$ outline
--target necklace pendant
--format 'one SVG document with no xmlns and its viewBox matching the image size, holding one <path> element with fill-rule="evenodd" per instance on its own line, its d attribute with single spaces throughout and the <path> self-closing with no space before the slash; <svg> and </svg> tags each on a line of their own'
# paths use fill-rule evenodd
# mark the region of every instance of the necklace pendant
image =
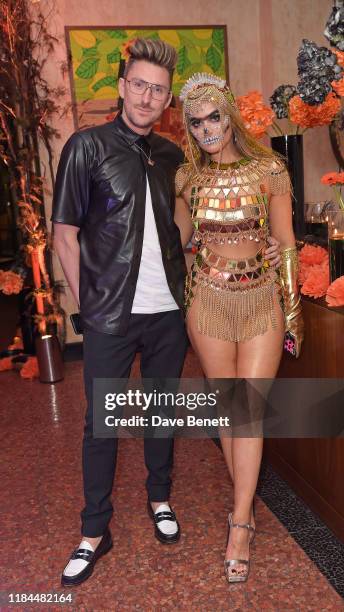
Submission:
<svg viewBox="0 0 344 612">
<path fill-rule="evenodd" d="M 149 158 L 148 160 L 148 164 L 151 166 L 154 166 L 155 165 L 155 161 L 154 161 Z"/>
</svg>

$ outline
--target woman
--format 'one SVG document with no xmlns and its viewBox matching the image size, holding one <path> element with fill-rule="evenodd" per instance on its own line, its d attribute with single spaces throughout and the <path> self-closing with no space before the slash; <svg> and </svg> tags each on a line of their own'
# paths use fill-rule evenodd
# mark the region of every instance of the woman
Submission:
<svg viewBox="0 0 344 612">
<path fill-rule="evenodd" d="M 178 170 L 176 178 L 176 221 L 181 230 L 182 240 L 185 244 L 194 230 L 199 247 L 186 286 L 187 326 L 189 337 L 207 378 L 274 378 L 281 358 L 284 335 L 287 329 L 298 357 L 303 336 L 303 323 L 297 285 L 297 256 L 293 231 L 289 176 L 282 161 L 269 149 L 252 138 L 244 126 L 232 94 L 224 81 L 210 74 L 198 73 L 192 76 L 182 90 L 184 122 L 188 140 L 188 162 Z M 262 455 L 263 437 L 230 437 L 220 432 L 222 447 L 234 488 L 234 508 L 229 517 L 230 528 L 225 560 L 226 577 L 230 583 L 247 580 L 249 572 L 249 547 L 255 532 L 253 504 Z M 282 261 L 279 286 L 276 271 L 267 263 L 266 251 L 270 233 L 280 242 Z M 279 288 L 282 294 L 283 312 L 280 303 Z"/>
</svg>

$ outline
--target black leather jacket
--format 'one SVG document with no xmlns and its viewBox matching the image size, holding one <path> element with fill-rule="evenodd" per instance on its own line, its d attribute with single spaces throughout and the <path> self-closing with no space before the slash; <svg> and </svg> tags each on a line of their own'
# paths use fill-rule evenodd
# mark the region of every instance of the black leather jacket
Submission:
<svg viewBox="0 0 344 612">
<path fill-rule="evenodd" d="M 81 227 L 78 235 L 80 246 L 80 310 L 84 328 L 110 334 L 125 335 L 132 307 L 140 264 L 143 240 L 147 173 L 151 192 L 152 201 L 166 277 L 171 292 L 179 307 L 183 309 L 183 292 L 186 268 L 179 230 L 173 221 L 175 202 L 174 179 L 177 167 L 184 159 L 180 149 L 169 141 L 153 133 L 146 137 L 154 164 L 150 166 L 139 148 L 141 143 L 140 136 L 128 128 L 120 116 L 112 122 L 81 131 L 72 135 L 63 148 L 57 173 L 53 205 L 52 222 Z"/>
</svg>

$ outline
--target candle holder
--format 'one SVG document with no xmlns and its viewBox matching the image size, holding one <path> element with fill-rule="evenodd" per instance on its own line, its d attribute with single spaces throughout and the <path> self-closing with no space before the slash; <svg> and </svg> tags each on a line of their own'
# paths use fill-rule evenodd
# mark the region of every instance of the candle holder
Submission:
<svg viewBox="0 0 344 612">
<path fill-rule="evenodd" d="M 305 214 L 307 238 L 311 238 L 312 236 L 314 242 L 321 244 L 325 246 L 328 242 L 328 212 L 338 208 L 330 201 L 319 201 L 317 202 L 307 202 L 305 205 Z"/>
<path fill-rule="evenodd" d="M 39 369 L 39 378 L 42 383 L 54 383 L 64 379 L 63 363 L 60 345 L 57 336 L 50 334 L 49 334 L 36 337 L 36 351 Z"/>
<path fill-rule="evenodd" d="M 329 211 L 328 216 L 328 229 L 329 251 L 330 277 L 331 282 L 344 275 L 344 210 L 338 210 L 336 211 Z"/>
</svg>

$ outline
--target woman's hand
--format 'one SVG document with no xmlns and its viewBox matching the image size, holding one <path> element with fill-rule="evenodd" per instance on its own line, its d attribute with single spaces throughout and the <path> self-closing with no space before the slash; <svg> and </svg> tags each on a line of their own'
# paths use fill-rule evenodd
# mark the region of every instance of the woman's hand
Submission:
<svg viewBox="0 0 344 612">
<path fill-rule="evenodd" d="M 264 254 L 264 258 L 269 261 L 269 265 L 279 269 L 281 263 L 280 251 L 281 253 L 280 244 L 276 239 L 271 236 L 268 237 L 268 243 L 271 245 L 265 249 Z"/>
<path fill-rule="evenodd" d="M 176 200 L 175 209 L 174 220 L 180 231 L 181 241 L 183 248 L 188 244 L 192 236 L 194 230 L 191 218 L 191 214 L 189 204 L 181 197 L 177 197 Z"/>
</svg>

